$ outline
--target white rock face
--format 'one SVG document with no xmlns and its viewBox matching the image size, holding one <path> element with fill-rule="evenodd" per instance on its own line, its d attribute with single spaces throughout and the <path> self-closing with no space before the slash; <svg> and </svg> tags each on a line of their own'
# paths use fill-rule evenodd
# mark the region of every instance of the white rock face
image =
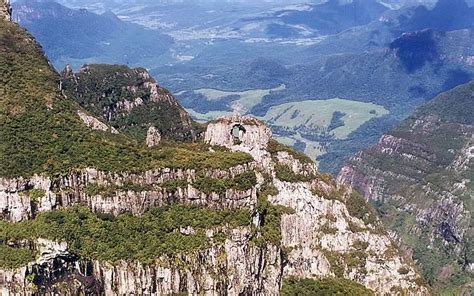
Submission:
<svg viewBox="0 0 474 296">
<path fill-rule="evenodd" d="M 149 147 L 149 148 L 157 146 L 161 141 L 161 136 L 158 130 L 153 126 L 152 126 L 148 129 L 147 133 L 146 142 L 147 147 Z"/>
<path fill-rule="evenodd" d="M 465 254 L 468 242 L 472 240 L 472 210 L 467 200 L 474 197 L 472 182 L 468 172 L 473 169 L 474 149 L 474 126 L 470 124 L 461 124 L 432 115 L 418 115 L 416 111 L 414 116 L 398 127 L 395 131 L 381 137 L 379 143 L 359 153 L 349 161 L 339 174 L 338 181 L 359 191 L 366 199 L 380 201 L 388 211 L 384 216 L 389 219 L 401 212 L 405 217 L 399 220 L 401 224 L 393 228 L 393 236 L 408 248 L 407 255 L 417 257 L 419 252 L 416 247 L 421 247 L 432 254 L 432 261 L 439 261 L 440 265 L 431 270 L 432 273 L 443 275 L 443 282 L 454 282 L 454 274 L 450 274 L 447 270 L 466 267 Z M 417 236 L 415 245 L 408 241 L 406 234 Z M 443 135 L 443 141 L 436 139 L 438 135 Z M 468 279 L 473 274 L 467 274 Z M 470 270 L 466 268 L 466 274 Z"/>
<path fill-rule="evenodd" d="M 363 221 L 356 218 L 351 217 L 345 205 L 340 201 L 327 199 L 314 195 L 310 189 L 310 185 L 301 183 L 293 184 L 276 180 L 273 184 L 279 189 L 279 195 L 270 198 L 270 202 L 295 209 L 295 214 L 282 216 L 282 245 L 291 250 L 288 256 L 288 262 L 284 269 L 284 276 L 294 276 L 302 278 L 317 278 L 338 276 L 334 272 L 334 267 L 330 264 L 331 257 L 342 258 L 354 258 L 359 252 L 363 252 L 365 258 L 360 261 L 361 266 L 350 266 L 349 260 L 343 260 L 337 263 L 343 268 L 345 277 L 358 282 L 380 294 L 391 294 L 397 287 L 414 293 L 411 295 L 428 295 L 428 289 L 419 287 L 414 281 L 419 277 L 414 267 L 410 265 L 401 257 L 391 254 L 394 247 L 390 239 L 386 234 L 382 234 L 372 227 L 367 227 Z M 351 225 L 355 225 L 359 228 L 358 232 L 351 231 Z M 362 250 L 358 250 L 360 244 L 364 246 Z M 406 269 L 402 274 L 397 270 Z"/>
<path fill-rule="evenodd" d="M 121 174 L 105 173 L 90 168 L 58 178 L 37 175 L 30 178 L 0 178 L 0 219 L 16 222 L 30 219 L 38 213 L 48 211 L 62 207 L 67 207 L 80 204 L 89 207 L 92 211 L 116 214 L 128 212 L 138 215 L 153 207 L 160 207 L 176 203 L 200 206 L 205 206 L 218 209 L 229 208 L 239 208 L 250 207 L 257 202 L 256 188 L 245 191 L 238 191 L 231 189 L 221 194 L 214 193 L 208 194 L 201 192 L 192 186 L 192 182 L 197 178 L 195 170 L 169 169 L 163 169 L 147 171 L 139 174 Z M 128 183 L 132 183 L 148 187 L 145 191 L 118 190 L 111 196 L 100 194 L 86 194 L 87 187 L 91 185 L 106 187 L 113 185 L 120 186 Z M 256 164 L 252 163 L 248 165 L 241 165 L 225 170 L 208 170 L 208 176 L 215 178 L 228 178 L 256 168 Z M 179 188 L 174 192 L 161 187 L 160 184 L 171 180 L 188 180 L 189 185 L 183 188 Z M 33 202 L 28 195 L 31 190 L 41 191 L 43 195 Z"/>
<path fill-rule="evenodd" d="M 39 258 L 28 266 L 15 270 L 0 270 L 0 290 L 4 296 L 11 295 L 33 295 L 33 290 L 26 275 L 29 271 L 34 270 L 54 285 L 54 280 L 65 277 L 73 279 L 67 288 L 63 287 L 63 293 L 70 294 L 84 288 L 86 283 L 102 285 L 102 290 L 105 295 L 166 295 L 178 294 L 185 287 L 189 295 L 279 295 L 281 276 L 281 253 L 279 248 L 270 246 L 265 251 L 250 245 L 250 228 L 234 229 L 231 235 L 222 246 L 214 247 L 191 254 L 181 255 L 180 259 L 186 267 L 180 267 L 171 259 L 164 257 L 149 265 L 144 265 L 138 262 L 128 262 L 122 261 L 113 265 L 98 261 L 75 261 L 74 256 L 67 252 L 67 244 L 41 240 L 36 241 Z M 72 261 L 66 266 L 57 264 L 64 261 Z M 89 271 L 85 270 L 82 266 L 89 266 Z M 90 288 L 89 292 L 93 294 L 94 289 Z M 64 258 L 58 261 L 58 257 Z"/>
<path fill-rule="evenodd" d="M 226 147 L 234 151 L 239 151 L 246 152 L 252 155 L 257 161 L 261 161 L 264 157 L 269 155 L 266 151 L 267 145 L 272 136 L 271 130 L 260 121 L 254 118 L 247 116 L 235 116 L 231 117 L 221 118 L 214 122 L 209 123 L 205 135 L 205 142 L 211 145 L 217 145 Z"/>
<path fill-rule="evenodd" d="M 2 0 L 2 2 L 0 2 L 0 18 L 3 18 L 7 20 L 11 20 L 11 11 L 10 0 Z"/>
<path fill-rule="evenodd" d="M 474 135 L 473 135 L 470 142 L 456 157 L 454 161 L 450 166 L 449 168 L 454 170 L 459 173 L 459 172 L 463 172 L 468 170 L 471 162 L 474 157 Z"/>
<path fill-rule="evenodd" d="M 50 178 L 41 177 L 36 175 L 28 179 L 22 178 L 12 179 L 0 178 L 0 212 L 1 212 L 0 216 L 3 220 L 7 220 L 16 222 L 32 218 L 32 201 L 28 194 L 29 189 L 41 190 L 44 194 L 37 202 L 37 211 L 39 212 L 52 210 L 57 202 L 57 195 L 52 190 L 52 183 Z"/>
<path fill-rule="evenodd" d="M 110 132 L 114 134 L 118 134 L 118 132 L 115 128 L 111 127 L 110 127 L 96 118 L 92 116 L 88 115 L 83 112 L 79 110 L 77 112 L 78 115 L 85 124 L 90 128 L 94 130 L 98 130 L 108 132 Z"/>
</svg>

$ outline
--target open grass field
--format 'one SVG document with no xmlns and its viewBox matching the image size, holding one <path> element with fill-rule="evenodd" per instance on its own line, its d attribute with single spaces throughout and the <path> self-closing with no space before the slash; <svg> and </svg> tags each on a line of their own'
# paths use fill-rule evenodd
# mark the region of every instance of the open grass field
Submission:
<svg viewBox="0 0 474 296">
<path fill-rule="evenodd" d="M 363 124 L 373 118 L 382 116 L 390 113 L 384 107 L 370 103 L 366 103 L 335 98 L 327 100 L 312 100 L 287 103 L 272 107 L 262 119 L 273 125 L 296 129 L 302 126 L 323 132 L 327 131 L 331 133 L 338 139 L 344 139 Z M 334 112 L 341 112 L 340 122 L 344 124 L 330 131 L 328 130 L 333 120 Z"/>
<path fill-rule="evenodd" d="M 298 142 L 302 143 L 306 146 L 305 147 L 303 152 L 311 158 L 317 162 L 316 159 L 317 157 L 326 153 L 325 149 L 324 148 L 320 143 L 303 138 L 302 136 L 297 133 L 296 135 L 292 136 L 281 136 L 275 135 L 276 140 L 281 143 L 292 147 Z"/>
<path fill-rule="evenodd" d="M 297 102 L 287 103 L 271 107 L 265 116 L 260 118 L 276 129 L 288 131 L 288 133 L 278 134 L 275 135 L 278 141 L 291 146 L 297 145 L 309 156 L 314 159 L 326 153 L 325 143 L 304 135 L 308 133 L 323 135 L 335 139 L 345 139 L 362 125 L 373 118 L 379 117 L 390 113 L 383 107 L 375 104 L 341 99 L 337 99 L 325 100 L 312 100 Z"/>
</svg>

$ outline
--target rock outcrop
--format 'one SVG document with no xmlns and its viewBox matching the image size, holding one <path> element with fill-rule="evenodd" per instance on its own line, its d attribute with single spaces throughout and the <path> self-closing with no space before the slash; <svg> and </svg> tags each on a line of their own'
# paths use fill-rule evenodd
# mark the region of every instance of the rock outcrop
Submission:
<svg viewBox="0 0 474 296">
<path fill-rule="evenodd" d="M 272 136 L 271 130 L 267 126 L 257 119 L 247 116 L 236 116 L 221 118 L 215 121 L 209 123 L 204 137 L 205 142 L 211 145 L 217 145 L 226 147 L 234 151 L 238 151 L 247 152 L 257 159 L 261 159 L 266 153 L 267 145 Z"/>
<path fill-rule="evenodd" d="M 147 132 L 146 143 L 149 148 L 157 146 L 161 141 L 161 136 L 158 130 L 153 126 L 151 126 L 148 130 Z"/>
<path fill-rule="evenodd" d="M 89 127 L 94 130 L 98 130 L 108 132 L 110 132 L 114 134 L 118 134 L 118 132 L 115 128 L 107 126 L 107 125 L 96 118 L 87 114 L 80 110 L 78 110 L 77 113 L 78 115 L 85 124 Z"/>
</svg>

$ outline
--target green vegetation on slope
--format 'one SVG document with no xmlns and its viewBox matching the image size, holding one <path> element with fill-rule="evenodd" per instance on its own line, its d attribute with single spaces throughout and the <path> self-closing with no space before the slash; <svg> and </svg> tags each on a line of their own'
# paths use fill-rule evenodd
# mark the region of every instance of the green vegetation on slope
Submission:
<svg viewBox="0 0 474 296">
<path fill-rule="evenodd" d="M 0 158 L 2 165 L 0 169 L 0 176 L 27 176 L 37 173 L 66 173 L 74 169 L 92 167 L 106 171 L 133 171 L 159 167 L 201 168 L 206 167 L 229 167 L 251 161 L 252 157 L 243 153 L 231 153 L 221 149 L 211 153 L 206 145 L 169 145 L 154 149 L 144 149 L 122 136 L 90 131 L 75 114 L 80 107 L 61 96 L 58 90 L 59 78 L 44 57 L 40 48 L 28 33 L 14 24 L 1 20 L 0 25 L 0 140 Z"/>
<path fill-rule="evenodd" d="M 198 190 L 207 194 L 215 193 L 220 194 L 224 194 L 227 190 L 232 189 L 238 191 L 244 191 L 252 189 L 257 183 L 257 179 L 255 173 L 251 171 L 236 175 L 232 178 L 213 178 L 200 175 L 191 185 Z M 140 185 L 142 184 L 126 183 L 120 186 L 114 185 L 107 185 L 89 184 L 84 189 L 85 193 L 92 196 L 97 195 L 101 195 L 105 197 L 112 197 L 118 192 L 125 192 L 129 191 L 136 192 L 141 192 L 158 190 L 158 187 L 166 189 L 171 192 L 175 192 L 179 188 L 186 188 L 189 184 L 186 179 L 177 179 L 175 180 L 169 180 L 159 184 L 154 185 L 148 184 Z"/>
<path fill-rule="evenodd" d="M 415 114 L 415 116 L 429 115 L 438 117 L 445 122 L 474 125 L 474 106 L 473 101 L 474 81 L 471 82 L 457 87 L 447 92 L 442 93 L 435 99 L 431 101 L 421 108 L 419 108 Z"/>
<path fill-rule="evenodd" d="M 469 242 L 465 242 L 465 248 L 460 255 L 456 254 L 453 244 L 445 244 L 441 238 L 437 237 L 433 239 L 430 227 L 428 226 L 422 227 L 418 226 L 413 214 L 399 211 L 397 208 L 401 206 L 399 203 L 392 202 L 388 202 L 378 206 L 379 213 L 382 213 L 382 220 L 385 227 L 397 233 L 400 237 L 404 245 L 408 247 L 413 253 L 412 257 L 420 268 L 421 273 L 429 285 L 442 295 L 458 295 L 458 293 L 448 293 L 450 290 L 460 288 L 470 281 L 471 276 L 464 268 L 469 259 L 473 257 L 469 253 L 473 247 L 469 246 Z M 432 247 L 427 248 L 428 244 Z"/>
<path fill-rule="evenodd" d="M 255 174 L 252 170 L 244 173 L 237 175 L 233 178 L 223 178 L 219 179 L 202 176 L 198 177 L 192 185 L 197 189 L 203 192 L 208 194 L 213 193 L 225 193 L 229 189 L 233 189 L 239 191 L 245 191 L 250 189 L 254 187 L 257 183 L 257 179 Z"/>
<path fill-rule="evenodd" d="M 66 210 L 57 210 L 39 214 L 34 220 L 17 223 L 0 222 L 0 267 L 9 268 L 22 266 L 34 256 L 32 252 L 23 248 L 13 248 L 6 245 L 14 245 L 21 241 L 42 238 L 67 242 L 70 251 L 84 258 L 114 262 L 118 260 L 138 260 L 144 263 L 149 263 L 163 255 L 171 256 L 181 253 L 194 251 L 211 246 L 215 243 L 205 235 L 205 230 L 215 227 L 228 227 L 229 229 L 242 226 L 249 226 L 251 222 L 251 213 L 248 209 L 216 210 L 178 205 L 150 210 L 140 217 L 125 214 L 115 216 L 107 214 L 93 214 L 89 210 L 77 207 Z M 181 233 L 180 228 L 192 227 L 196 233 L 186 235 Z"/>
<path fill-rule="evenodd" d="M 347 295 L 370 296 L 375 295 L 372 291 L 357 283 L 347 279 L 339 278 L 325 278 L 317 280 L 309 279 L 288 278 L 284 280 L 281 292 L 281 296 L 292 296 L 296 295 L 301 296 L 315 296 L 338 295 Z"/>
<path fill-rule="evenodd" d="M 298 151 L 278 142 L 277 140 L 271 139 L 268 144 L 267 148 L 268 152 L 272 154 L 272 156 L 273 156 L 279 152 L 286 152 L 290 155 L 304 164 L 313 162 L 313 160 L 303 153 Z"/>
<path fill-rule="evenodd" d="M 440 95 L 420 108 L 396 128 L 388 133 L 397 147 L 395 153 L 387 153 L 381 150 L 386 147 L 379 145 L 364 151 L 359 158 L 352 160 L 350 164 L 361 180 L 367 176 L 374 177 L 384 182 L 378 187 L 383 189 L 379 196 L 384 196 L 386 200 L 374 202 L 385 226 L 398 234 L 405 246 L 410 249 L 424 277 L 433 288 L 441 293 L 456 294 L 471 282 L 472 273 L 467 270 L 473 259 L 473 226 L 472 215 L 474 208 L 472 197 L 474 193 L 473 181 L 474 162 L 469 160 L 465 148 L 472 146 L 474 130 L 473 122 L 474 106 L 474 81 Z M 366 185 L 364 182 L 353 184 L 354 188 L 363 192 Z M 463 212 L 457 212 L 461 207 Z M 466 162 L 462 164 L 463 157 Z"/>
<path fill-rule="evenodd" d="M 268 196 L 273 196 L 278 194 L 278 189 L 273 186 L 270 181 L 270 176 L 265 176 L 265 182 L 261 187 L 257 193 L 258 197 L 257 206 L 257 211 L 261 219 L 261 224 L 259 228 L 255 228 L 255 235 L 252 241 L 256 245 L 260 247 L 264 247 L 268 245 L 280 245 L 282 237 L 281 230 L 281 217 L 285 214 L 294 214 L 294 210 L 290 208 L 273 204 L 268 201 Z"/>
<path fill-rule="evenodd" d="M 354 192 L 345 200 L 345 204 L 350 215 L 354 217 L 358 218 L 362 220 L 367 224 L 375 224 L 377 221 L 377 215 L 375 211 L 369 204 L 365 199 L 355 192 Z"/>
<path fill-rule="evenodd" d="M 23 247 L 17 247 L 15 248 L 6 246 L 3 242 L 0 246 L 0 268 L 5 268 L 12 269 L 24 266 L 30 262 L 34 261 L 36 255 L 30 249 Z"/>
<path fill-rule="evenodd" d="M 278 179 L 282 181 L 295 183 L 296 182 L 308 182 L 314 179 L 316 177 L 313 175 L 306 176 L 304 175 L 295 173 L 292 168 L 287 165 L 278 163 L 275 166 L 275 170 L 276 176 Z"/>
</svg>

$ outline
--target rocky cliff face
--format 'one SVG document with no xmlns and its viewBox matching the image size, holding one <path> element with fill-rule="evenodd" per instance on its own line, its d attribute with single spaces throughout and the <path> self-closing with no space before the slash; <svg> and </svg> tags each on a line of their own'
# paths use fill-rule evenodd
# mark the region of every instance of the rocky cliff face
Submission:
<svg viewBox="0 0 474 296">
<path fill-rule="evenodd" d="M 36 262 L 17 270 L 0 270 L 0 283 L 2 295 L 31 295 L 35 293 L 54 295 L 75 295 L 81 293 L 92 295 L 128 295 L 132 294 L 149 295 L 171 295 L 185 292 L 190 295 L 242 295 L 278 295 L 282 273 L 280 269 L 282 257 L 280 248 L 270 247 L 264 250 L 249 245 L 250 233 L 249 229 L 236 229 L 223 245 L 206 249 L 194 254 L 184 255 L 177 258 L 161 258 L 154 263 L 146 265 L 138 262 L 122 261 L 114 264 L 93 260 L 83 260 L 69 252 L 67 244 L 43 240 L 35 241 L 39 256 Z M 214 234 L 209 232 L 209 237 Z"/>
<path fill-rule="evenodd" d="M 377 145 L 356 155 L 341 171 L 338 181 L 353 187 L 378 206 L 386 226 L 397 233 L 402 243 L 406 245 L 423 270 L 428 280 L 439 289 L 472 285 L 473 244 L 472 216 L 473 212 L 472 199 L 474 195 L 473 180 L 474 125 L 472 119 L 473 110 L 472 106 L 474 83 L 470 83 L 440 96 L 431 103 L 422 107 L 396 129 L 381 138 Z"/>
<path fill-rule="evenodd" d="M 76 205 L 84 205 L 96 212 L 118 214 L 129 212 L 136 215 L 140 215 L 152 208 L 179 203 L 221 209 L 244 208 L 256 203 L 256 189 L 238 190 L 227 188 L 218 192 L 211 192 L 199 184 L 194 184 L 202 181 L 204 172 L 198 172 L 193 169 L 172 169 L 168 168 L 152 170 L 139 173 L 108 173 L 89 168 L 65 176 L 57 177 L 34 176 L 29 178 L 0 178 L 0 203 L 1 217 L 5 220 L 16 222 L 34 218 L 38 213 Z M 259 168 L 255 162 L 226 169 L 205 170 L 206 178 L 216 179 L 231 178 Z M 30 197 L 34 192 L 38 193 L 35 198 Z"/>
<path fill-rule="evenodd" d="M 292 276 L 300 278 L 343 277 L 356 281 L 379 293 L 391 293 L 402 291 L 427 294 L 416 271 L 399 253 L 367 205 L 345 188 L 336 186 L 328 177 L 318 175 L 313 165 L 302 161 L 287 151 L 261 148 L 270 145 L 262 137 L 260 151 L 252 163 L 223 170 L 206 171 L 206 176 L 215 179 L 235 178 L 249 172 L 256 172 L 256 183 L 247 190 L 241 191 L 230 188 L 220 193 L 203 191 L 195 171 L 166 169 L 135 174 L 110 174 L 90 169 L 56 179 L 45 177 L 2 179 L 1 196 L 4 219 L 16 222 L 35 218 L 38 213 L 81 204 L 96 213 L 110 213 L 116 215 L 127 212 L 140 216 L 148 209 L 179 203 L 218 209 L 250 209 L 254 222 L 248 227 L 226 229 L 229 235 L 223 244 L 204 247 L 196 252 L 180 254 L 176 257 L 159 256 L 149 264 L 123 261 L 111 263 L 80 257 L 70 251 L 66 242 L 60 240 L 56 243 L 42 240 L 32 240 L 28 244 L 38 255 L 36 260 L 21 268 L 0 270 L 2 289 L 7 294 L 29 294 L 35 291 L 72 293 L 101 291 L 107 294 L 166 294 L 186 292 L 192 295 L 203 293 L 207 295 L 277 295 L 283 278 Z M 258 208 L 265 202 L 287 209 L 275 225 L 269 225 L 271 216 Z M 234 120 L 223 119 L 208 127 L 206 139 L 219 142 L 225 139 L 216 138 L 215 127 L 232 130 Z M 238 119 L 247 132 L 267 129 L 261 122 Z M 281 234 L 272 239 L 265 237 L 264 227 L 277 227 L 273 230 Z M 187 180 L 181 187 L 171 189 L 164 184 L 173 180 Z M 240 142 L 228 146 L 236 151 L 252 148 Z M 206 234 L 211 240 L 218 230 L 209 228 Z M 133 184 L 137 188 L 126 190 L 123 184 Z M 184 233 L 192 233 L 193 229 L 180 229 Z M 32 199 L 32 192 L 42 192 Z M 261 189 L 270 186 L 274 189 L 267 191 Z"/>
<path fill-rule="evenodd" d="M 86 65 L 81 68 L 78 73 L 74 73 L 69 65 L 61 72 L 62 88 L 67 96 L 76 101 L 95 116 L 109 123 L 116 129 L 127 133 L 145 143 L 148 129 L 152 127 L 156 129 L 165 140 L 192 141 L 199 138 L 201 130 L 198 124 L 192 121 L 190 117 L 171 94 L 165 89 L 159 86 L 146 70 L 141 68 L 131 69 L 125 66 L 101 65 Z"/>
<path fill-rule="evenodd" d="M 271 130 L 261 122 L 254 118 L 247 116 L 235 116 L 227 118 L 222 118 L 217 121 L 209 123 L 205 135 L 205 142 L 211 145 L 217 145 L 225 147 L 235 151 L 242 151 L 251 154 L 255 159 L 262 160 L 268 154 L 266 151 L 267 145 L 272 136 Z"/>
</svg>

